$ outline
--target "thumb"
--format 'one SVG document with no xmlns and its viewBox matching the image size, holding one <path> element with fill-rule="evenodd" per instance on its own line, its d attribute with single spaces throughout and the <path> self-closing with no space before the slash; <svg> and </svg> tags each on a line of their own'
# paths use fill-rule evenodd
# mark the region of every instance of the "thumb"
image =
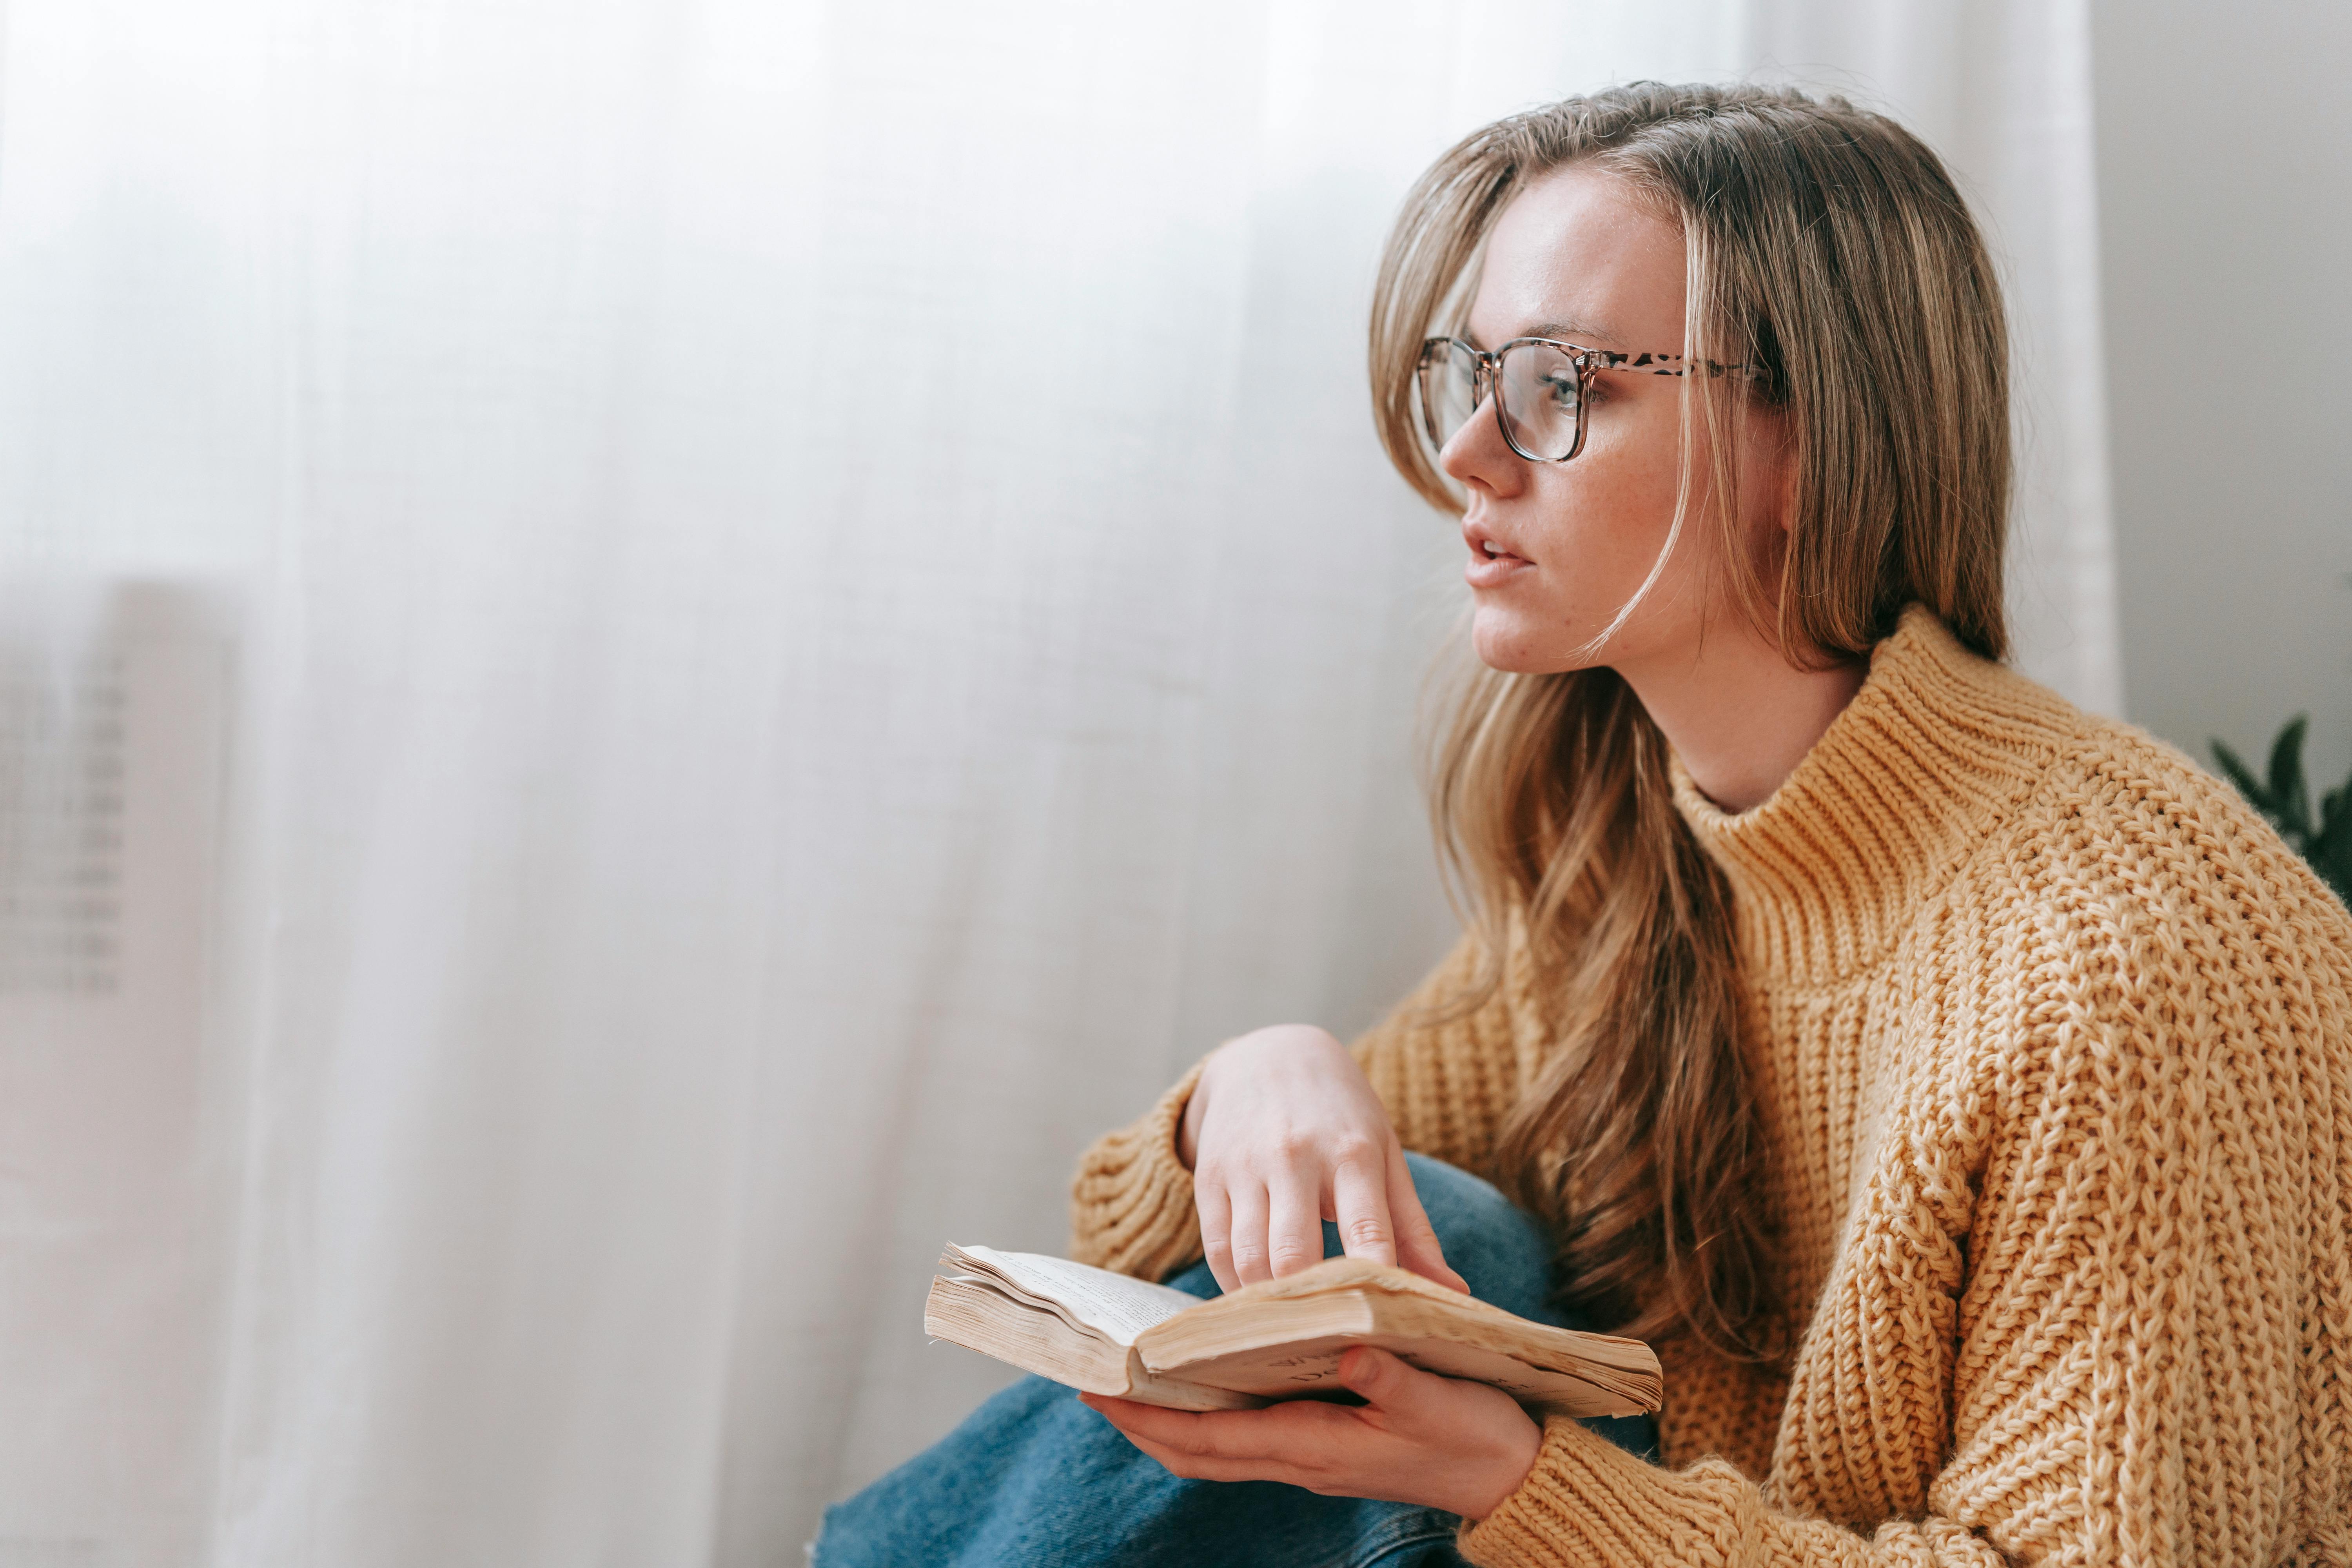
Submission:
<svg viewBox="0 0 2352 1568">
<path fill-rule="evenodd" d="M 1343 1354 L 1338 1369 L 1339 1382 L 1372 1405 L 1391 1410 L 1411 1407 L 1430 1391 L 1431 1384 L 1443 1381 L 1409 1364 L 1390 1352 L 1369 1346 L 1355 1346 Z"/>
</svg>

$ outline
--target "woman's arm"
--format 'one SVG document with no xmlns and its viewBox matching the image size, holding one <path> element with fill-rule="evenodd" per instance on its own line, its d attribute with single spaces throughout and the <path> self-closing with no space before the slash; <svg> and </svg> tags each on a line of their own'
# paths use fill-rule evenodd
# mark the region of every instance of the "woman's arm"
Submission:
<svg viewBox="0 0 2352 1568">
<path fill-rule="evenodd" d="M 1831 1292 L 1822 1310 L 1874 1300 L 1885 1310 L 1814 1325 L 1811 1352 L 1871 1367 L 1869 1402 L 1823 1402 L 1830 1380 L 1798 1363 L 1780 1442 L 1843 1455 L 1855 1493 L 1842 1505 L 1885 1520 L 1865 1536 L 1714 1459 L 1677 1471 L 1642 1462 L 1569 1420 L 1551 1420 L 1521 1480 L 1481 1510 L 1475 1501 L 1514 1467 L 1515 1412 L 1438 1399 L 1444 1380 L 1391 1363 L 1371 1407 L 1192 1414 L 1089 1400 L 1179 1475 L 1280 1480 L 1331 1494 L 1386 1497 L 1485 1516 L 1460 1539 L 1463 1554 L 1486 1568 L 1743 1563 L 1885 1568 L 2083 1562 L 2154 1568 L 2249 1568 L 2288 1561 L 2336 1561 L 2352 1542 L 2344 1493 L 2352 1465 L 2352 1093 L 2342 951 L 2271 973 L 2187 972 L 2179 927 L 2061 932 L 2040 994 L 2021 1000 L 2038 1025 L 2033 1047 L 1994 1064 L 1979 1166 L 1935 1143 L 1932 1116 L 1890 1131 L 1891 1154 L 1856 1199 L 1871 1211 L 1839 1268 L 1880 1273 L 1882 1289 Z M 2095 908 L 2074 915 L 2094 929 L 2110 917 Z"/>
<path fill-rule="evenodd" d="M 1447 1010 L 1476 981 L 1481 957 L 1474 939 L 1465 937 L 1402 1004 L 1349 1049 L 1402 1147 L 1483 1172 L 1503 1114 L 1540 1047 L 1540 1037 L 1524 1003 L 1525 966 L 1515 962 L 1505 982 L 1469 1013 Z M 1181 1135 L 1206 1060 L 1193 1068 L 1139 1121 L 1097 1142 L 1082 1159 L 1072 1191 L 1073 1258 L 1155 1279 L 1202 1256 L 1196 1187 Z"/>
</svg>

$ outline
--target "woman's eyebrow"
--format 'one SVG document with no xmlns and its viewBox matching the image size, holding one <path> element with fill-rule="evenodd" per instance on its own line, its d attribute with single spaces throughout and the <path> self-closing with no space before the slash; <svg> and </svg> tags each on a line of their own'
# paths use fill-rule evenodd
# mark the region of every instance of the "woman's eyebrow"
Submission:
<svg viewBox="0 0 2352 1568">
<path fill-rule="evenodd" d="M 1575 342 L 1584 346 L 1598 346 L 1615 342 L 1615 335 L 1604 328 L 1594 323 L 1564 320 L 1541 322 L 1527 328 L 1520 335 L 1559 339 Z"/>
<path fill-rule="evenodd" d="M 1513 338 L 1531 337 L 1557 339 L 1574 342 L 1580 346 L 1605 346 L 1615 342 L 1615 335 L 1605 328 L 1591 323 L 1562 320 L 1535 323 L 1509 335 Z M 1485 346 L 1465 325 L 1460 331 L 1460 340 L 1474 349 L 1484 350 Z"/>
</svg>

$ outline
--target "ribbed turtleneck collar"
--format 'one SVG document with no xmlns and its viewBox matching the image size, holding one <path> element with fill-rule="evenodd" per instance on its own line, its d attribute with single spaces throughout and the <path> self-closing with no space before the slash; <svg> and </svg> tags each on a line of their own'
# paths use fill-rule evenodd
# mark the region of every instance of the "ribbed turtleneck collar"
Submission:
<svg viewBox="0 0 2352 1568">
<path fill-rule="evenodd" d="M 1873 650 L 1869 674 L 1855 696 L 1769 800 L 1747 812 L 1727 815 L 1700 794 L 1677 757 L 1672 770 L 1676 805 L 1732 887 L 1743 952 L 1761 979 L 1816 984 L 1853 972 L 1876 958 L 1962 859 L 2030 794 L 2080 718 L 2064 700 L 1963 647 L 1933 615 L 1916 605 L 1904 612 L 1897 629 Z"/>
</svg>

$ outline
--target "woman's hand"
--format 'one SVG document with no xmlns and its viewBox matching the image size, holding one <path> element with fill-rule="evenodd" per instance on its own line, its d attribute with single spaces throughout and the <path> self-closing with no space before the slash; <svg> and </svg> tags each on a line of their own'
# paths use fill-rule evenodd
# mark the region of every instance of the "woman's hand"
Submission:
<svg viewBox="0 0 2352 1568">
<path fill-rule="evenodd" d="M 1342 1356 L 1340 1382 L 1369 1402 L 1359 1407 L 1300 1399 L 1257 1410 L 1192 1414 L 1094 1394 L 1079 1396 L 1177 1477 L 1214 1480 L 1274 1480 L 1323 1493 L 1438 1508 L 1471 1519 L 1485 1519 L 1519 1487 L 1540 1450 L 1543 1432 L 1509 1395 L 1491 1386 L 1427 1373 L 1379 1349 L 1359 1346 Z"/>
<path fill-rule="evenodd" d="M 1388 1115 L 1349 1050 L 1330 1034 L 1307 1026 L 1276 1026 L 1233 1039 L 1211 1056 L 1195 1085 L 1179 1131 L 1179 1154 L 1194 1172 L 1196 1203 L 1206 1259 L 1223 1290 L 1297 1272 L 1323 1258 L 1322 1221 L 1336 1220 L 1347 1256 L 1394 1264 L 1466 1294 L 1467 1285 L 1446 1263 L 1417 1194 Z"/>
</svg>

